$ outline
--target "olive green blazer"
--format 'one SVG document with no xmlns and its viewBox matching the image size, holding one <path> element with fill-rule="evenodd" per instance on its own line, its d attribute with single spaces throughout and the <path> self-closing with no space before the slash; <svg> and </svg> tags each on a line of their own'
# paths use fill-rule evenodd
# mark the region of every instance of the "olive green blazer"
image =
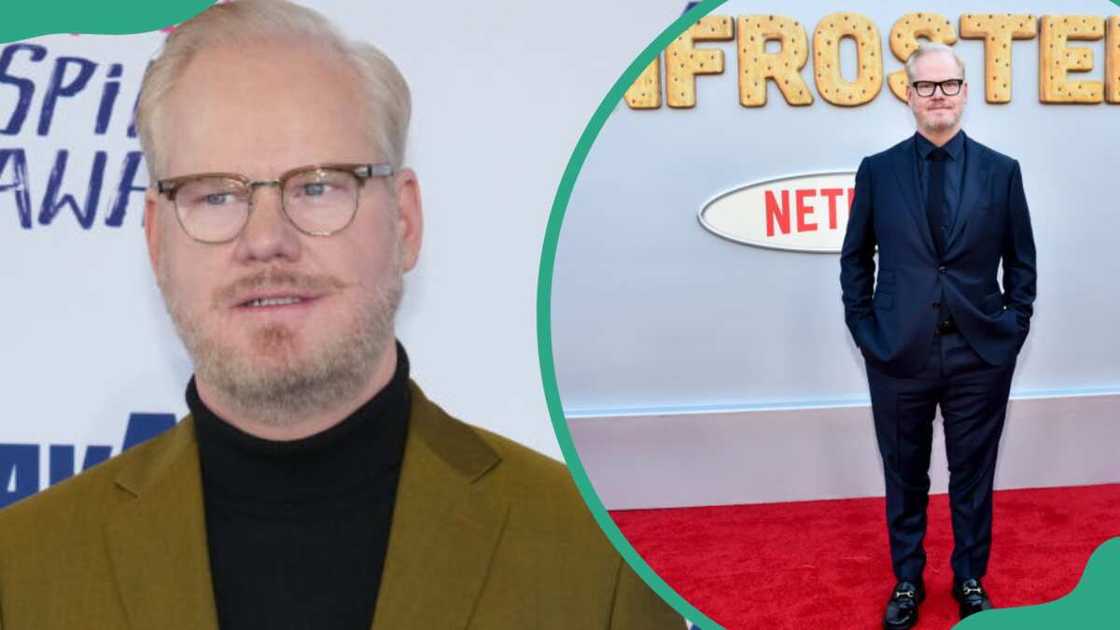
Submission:
<svg viewBox="0 0 1120 630">
<path fill-rule="evenodd" d="M 426 399 L 414 383 L 412 412 L 382 580 L 372 627 L 376 630 L 424 629 L 681 630 L 684 622 L 633 574 L 594 523 L 563 465 L 508 440 L 456 420 Z M 163 435 L 0 512 L 0 627 L 4 630 L 152 629 L 201 630 L 218 628 L 208 558 L 199 465 L 193 422 L 189 417 Z"/>
</svg>

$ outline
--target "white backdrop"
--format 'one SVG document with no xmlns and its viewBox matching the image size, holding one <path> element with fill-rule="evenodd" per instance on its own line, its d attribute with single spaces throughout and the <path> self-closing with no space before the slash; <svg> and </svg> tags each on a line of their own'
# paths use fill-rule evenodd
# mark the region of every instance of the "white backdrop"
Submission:
<svg viewBox="0 0 1120 630">
<path fill-rule="evenodd" d="M 559 458 L 540 383 L 535 331 L 536 277 L 545 224 L 559 178 L 580 132 L 604 94 L 638 52 L 685 8 L 678 0 L 523 2 L 512 0 L 462 3 L 362 2 L 317 0 L 306 3 L 325 12 L 351 37 L 375 42 L 395 60 L 413 88 L 414 114 L 408 163 L 419 173 L 425 205 L 425 240 L 418 269 L 408 276 L 398 332 L 411 357 L 414 377 L 433 399 L 458 416 Z M 126 131 L 144 65 L 160 46 L 162 33 L 118 37 L 56 35 L 28 41 L 46 50 L 40 61 L 28 49 L 13 52 L 0 73 L 0 130 L 18 108 L 21 81 L 35 88 L 20 132 L 0 134 L 0 150 L 24 149 L 32 225 L 23 226 L 16 200 L 17 157 L 11 150 L 0 168 L 0 287 L 5 298 L 0 313 L 0 388 L 6 407 L 0 423 L 0 507 L 25 480 L 27 455 L 34 452 L 41 487 L 47 484 L 51 445 L 75 447 L 73 454 L 56 449 L 56 459 L 76 455 L 78 469 L 89 445 L 105 445 L 119 454 L 128 419 L 133 412 L 184 414 L 183 389 L 191 369 L 163 309 L 147 262 L 141 230 L 142 193 L 131 192 L 119 227 L 106 225 L 126 155 L 139 147 Z M 69 151 L 59 188 L 84 204 L 97 151 L 105 151 L 105 171 L 99 206 L 87 230 L 67 206 L 44 226 L 39 212 L 58 150 Z M 58 99 L 47 135 L 37 134 L 44 95 L 59 57 L 82 57 L 97 64 L 83 90 Z M 106 132 L 97 135 L 94 124 L 113 62 L 121 65 L 119 93 Z M 65 86 L 80 78 L 80 63 L 70 62 L 59 83 Z M 141 167 L 134 185 L 143 187 L 148 177 Z"/>
</svg>

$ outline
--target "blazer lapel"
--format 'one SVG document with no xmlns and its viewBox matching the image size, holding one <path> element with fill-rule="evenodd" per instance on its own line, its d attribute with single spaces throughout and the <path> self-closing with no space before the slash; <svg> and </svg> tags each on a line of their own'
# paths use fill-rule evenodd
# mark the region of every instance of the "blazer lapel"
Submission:
<svg viewBox="0 0 1120 630">
<path fill-rule="evenodd" d="M 951 233 L 947 242 L 947 249 L 951 247 L 959 238 L 972 214 L 979 210 L 987 192 L 990 179 L 991 162 L 983 153 L 983 148 L 965 135 L 965 170 L 962 186 L 961 198 L 957 213 L 957 217 Z"/>
<path fill-rule="evenodd" d="M 917 178 L 917 168 L 914 144 L 913 137 L 897 146 L 891 164 L 908 210 L 915 222 L 922 239 L 932 253 L 937 251 L 929 228 L 929 224 L 925 209 L 925 200 L 921 199 L 919 182 Z"/>
<path fill-rule="evenodd" d="M 118 490 L 132 495 L 131 499 L 122 504 L 106 526 L 106 542 L 121 596 L 132 628 L 203 629 L 218 629 L 205 536 L 205 524 L 199 465 L 192 420 L 188 417 L 171 430 L 168 441 L 122 469 L 117 479 Z"/>
<path fill-rule="evenodd" d="M 451 418 L 424 397 L 419 388 L 412 384 L 412 411 L 385 562 L 373 624 L 373 630 L 394 630 L 398 628 L 465 629 L 487 576 L 489 564 L 502 533 L 509 507 L 506 499 L 488 491 L 483 476 L 501 461 L 498 455 L 468 426 Z"/>
</svg>

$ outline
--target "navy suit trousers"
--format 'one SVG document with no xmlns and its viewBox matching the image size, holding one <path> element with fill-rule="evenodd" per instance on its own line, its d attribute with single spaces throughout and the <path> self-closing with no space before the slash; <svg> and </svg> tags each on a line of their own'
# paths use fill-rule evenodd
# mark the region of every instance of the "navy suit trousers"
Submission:
<svg viewBox="0 0 1120 630">
<path fill-rule="evenodd" d="M 926 561 L 923 545 L 930 480 L 928 474 L 932 441 L 932 425 L 937 407 L 941 407 L 950 477 L 949 490 L 954 541 L 951 563 L 956 579 L 980 578 L 986 573 L 991 541 L 993 480 L 998 446 L 1004 422 L 1015 361 L 996 367 L 983 360 L 958 333 L 935 336 L 927 362 L 917 374 L 903 378 L 890 376 L 868 361 L 867 370 L 877 439 L 884 466 L 886 486 L 886 509 L 893 569 L 898 580 L 920 580 Z"/>
</svg>

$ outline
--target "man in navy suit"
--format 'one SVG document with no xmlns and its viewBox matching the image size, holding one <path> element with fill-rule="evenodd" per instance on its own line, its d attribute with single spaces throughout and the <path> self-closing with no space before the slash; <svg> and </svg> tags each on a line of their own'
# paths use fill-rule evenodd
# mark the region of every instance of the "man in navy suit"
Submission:
<svg viewBox="0 0 1120 630">
<path fill-rule="evenodd" d="M 951 561 L 961 617 L 992 607 L 980 580 L 986 572 L 991 540 L 993 475 L 1016 357 L 1028 333 L 1036 291 L 1035 249 L 1019 163 L 967 137 L 960 126 L 968 91 L 963 63 L 947 45 L 924 44 L 907 61 L 908 102 L 917 123 L 917 134 L 887 150 L 863 159 L 857 172 L 855 194 L 841 256 L 841 280 L 846 323 L 865 358 L 875 426 L 886 479 L 886 511 L 893 569 L 898 581 L 887 604 L 884 628 L 911 628 L 925 593 L 922 580 L 933 419 L 938 406 L 943 417 L 950 476 L 949 487 L 954 544 Z M 1002 263 L 1002 291 L 996 273 Z"/>
</svg>

